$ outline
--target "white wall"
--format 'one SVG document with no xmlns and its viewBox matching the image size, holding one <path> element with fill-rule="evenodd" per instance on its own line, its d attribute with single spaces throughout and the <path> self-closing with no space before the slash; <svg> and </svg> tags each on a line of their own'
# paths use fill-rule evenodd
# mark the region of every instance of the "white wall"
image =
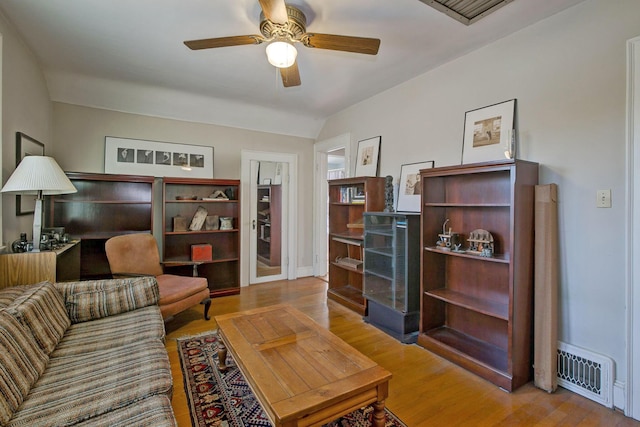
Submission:
<svg viewBox="0 0 640 427">
<path fill-rule="evenodd" d="M 558 183 L 561 251 L 560 320 L 559 339 L 612 357 L 616 363 L 616 379 L 623 382 L 626 377 L 625 332 L 625 260 L 624 255 L 625 209 L 625 101 L 626 41 L 640 34 L 640 0 L 588 0 L 574 7 L 354 106 L 328 119 L 318 138 L 322 140 L 347 132 L 352 134 L 352 144 L 371 136 L 382 135 L 381 176 L 391 174 L 398 180 L 401 164 L 434 159 L 436 166 L 459 164 L 461 159 L 464 112 L 516 97 L 519 132 L 518 157 L 540 163 L 540 183 Z M 612 209 L 596 209 L 597 189 L 612 189 Z"/>
<path fill-rule="evenodd" d="M 50 154 L 52 149 L 51 136 L 51 106 L 45 80 L 37 61 L 31 52 L 23 43 L 12 26 L 0 14 L 0 32 L 2 39 L 2 129 L 1 137 L 2 155 L 2 184 L 4 184 L 15 168 L 16 132 L 20 131 L 43 143 L 45 147 L 45 154 Z M 4 243 L 10 243 L 18 238 L 21 231 L 31 233 L 33 222 L 33 215 L 15 216 L 15 195 L 2 195 L 2 223 Z"/>
<path fill-rule="evenodd" d="M 67 171 L 100 173 L 104 172 L 104 136 L 112 136 L 168 142 L 209 146 L 214 146 L 214 178 L 240 179 L 241 150 L 269 151 L 298 154 L 298 227 L 297 234 L 299 251 L 298 256 L 298 267 L 304 268 L 312 265 L 312 245 L 313 141 L 309 139 L 220 126 L 144 116 L 54 102 L 53 111 L 55 151 L 54 155 L 62 168 Z"/>
</svg>

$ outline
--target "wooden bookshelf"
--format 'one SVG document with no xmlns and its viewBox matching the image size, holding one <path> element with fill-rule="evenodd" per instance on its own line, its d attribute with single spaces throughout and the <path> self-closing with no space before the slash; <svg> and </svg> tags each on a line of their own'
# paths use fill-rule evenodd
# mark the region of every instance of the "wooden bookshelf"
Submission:
<svg viewBox="0 0 640 427">
<path fill-rule="evenodd" d="M 534 188 L 538 181 L 538 164 L 517 160 L 511 160 L 422 170 L 421 302 L 419 344 L 509 391 L 514 390 L 531 379 L 531 366 L 533 314 L 533 238 Z M 465 240 L 474 229 L 488 230 L 494 238 L 494 251 L 492 256 L 486 257 L 464 251 L 469 243 Z M 458 252 L 435 244 L 447 218 L 447 225 L 462 236 L 462 250 Z"/>
<path fill-rule="evenodd" d="M 364 231 L 363 218 L 364 212 L 377 211 L 382 211 L 384 207 L 384 189 L 385 179 L 378 177 L 356 177 L 329 181 L 329 282 L 328 297 L 363 315 L 366 313 L 366 300 L 363 294 L 363 272 L 362 268 Z"/>
</svg>

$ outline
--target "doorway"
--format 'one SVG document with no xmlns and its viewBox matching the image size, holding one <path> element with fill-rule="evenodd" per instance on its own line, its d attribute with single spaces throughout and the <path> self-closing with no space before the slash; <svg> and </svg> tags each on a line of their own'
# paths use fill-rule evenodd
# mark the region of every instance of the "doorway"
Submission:
<svg viewBox="0 0 640 427">
<path fill-rule="evenodd" d="M 346 133 L 330 139 L 318 142 L 314 146 L 314 159 L 315 163 L 314 184 L 315 193 L 314 202 L 314 250 L 313 259 L 314 277 L 325 277 L 328 273 L 328 193 L 327 180 L 342 177 L 350 177 L 350 153 L 351 139 L 350 134 Z"/>
<path fill-rule="evenodd" d="M 243 244 L 241 250 L 241 286 L 285 279 L 293 279 L 297 277 L 295 267 L 297 263 L 295 233 L 297 221 L 297 210 L 294 198 L 297 191 L 297 155 L 293 154 L 250 151 L 244 149 L 241 154 L 242 175 L 241 182 L 242 217 L 241 240 Z"/>
<path fill-rule="evenodd" d="M 252 247 L 251 252 L 252 256 L 251 275 L 250 283 L 256 283 L 262 279 L 275 280 L 286 278 L 282 274 L 282 261 L 286 259 L 286 240 L 284 246 L 282 240 L 284 231 L 282 228 L 283 214 L 283 191 L 286 184 L 282 182 L 283 175 L 288 177 L 288 163 L 268 161 L 259 161 L 251 160 L 251 167 L 252 173 L 251 180 L 257 182 L 257 193 L 255 197 L 252 196 L 251 217 L 251 227 L 252 231 L 251 243 Z M 252 257 L 255 251 L 256 256 Z"/>
</svg>

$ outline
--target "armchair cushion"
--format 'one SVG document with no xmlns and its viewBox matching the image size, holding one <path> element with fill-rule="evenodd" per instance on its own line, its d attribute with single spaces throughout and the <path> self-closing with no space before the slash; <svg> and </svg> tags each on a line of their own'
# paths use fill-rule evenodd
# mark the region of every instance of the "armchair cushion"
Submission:
<svg viewBox="0 0 640 427">
<path fill-rule="evenodd" d="M 129 278 L 97 280 L 74 282 L 65 282 L 55 283 L 58 290 L 62 293 L 71 322 L 75 323 L 98 319 L 148 306 L 157 304 L 159 300 L 159 294 L 158 285 L 155 277 L 146 276 Z"/>
<path fill-rule="evenodd" d="M 156 277 L 158 284 L 160 295 L 159 305 L 164 319 L 166 319 L 191 307 L 209 298 L 208 282 L 206 278 L 198 277 L 179 276 L 168 274 L 163 274 Z"/>
</svg>

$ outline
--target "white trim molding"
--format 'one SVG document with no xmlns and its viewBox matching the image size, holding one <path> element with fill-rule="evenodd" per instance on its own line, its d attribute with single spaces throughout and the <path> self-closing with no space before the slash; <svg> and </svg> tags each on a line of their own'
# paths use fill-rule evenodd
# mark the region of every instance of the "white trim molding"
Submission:
<svg viewBox="0 0 640 427">
<path fill-rule="evenodd" d="M 640 165 L 640 37 L 627 41 L 627 153 L 626 174 L 627 180 L 626 197 L 627 201 L 626 214 L 626 285 L 627 328 L 626 332 L 627 350 L 627 365 L 626 394 L 624 410 L 626 415 L 635 419 L 640 419 L 640 389 L 636 391 L 634 385 L 640 385 L 640 339 L 634 339 L 640 331 L 640 269 L 635 267 L 640 266 L 640 174 L 636 172 L 636 167 Z"/>
</svg>

